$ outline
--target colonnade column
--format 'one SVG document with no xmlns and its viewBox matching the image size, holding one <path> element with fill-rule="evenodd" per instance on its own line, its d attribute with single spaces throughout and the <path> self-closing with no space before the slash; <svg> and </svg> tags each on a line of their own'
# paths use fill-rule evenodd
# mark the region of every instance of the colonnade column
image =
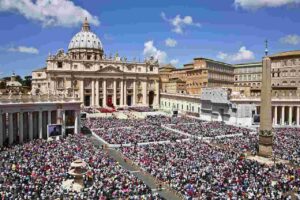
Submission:
<svg viewBox="0 0 300 200">
<path fill-rule="evenodd" d="M 62 110 L 62 120 L 61 125 L 62 123 L 62 136 L 64 137 L 65 136 L 66 126 L 65 127 L 66 123 L 65 125 L 66 121 L 66 117 L 65 110 Z"/>
<path fill-rule="evenodd" d="M 39 135 L 39 139 L 42 139 L 43 138 L 42 131 L 43 133 L 42 124 L 42 111 L 39 111 L 38 118 L 38 126 L 39 130 L 38 131 Z"/>
<path fill-rule="evenodd" d="M 74 132 L 75 134 L 79 134 L 80 132 L 80 126 L 81 128 L 80 123 L 80 111 L 75 111 L 75 121 Z"/>
<path fill-rule="evenodd" d="M 136 80 L 134 80 L 133 83 L 133 99 L 132 97 L 133 100 L 132 105 L 135 106 L 136 104 Z"/>
<path fill-rule="evenodd" d="M 155 99 L 156 103 L 156 106 L 159 107 L 159 83 L 156 79 L 155 84 L 155 89 L 156 97 L 155 95 L 156 101 Z"/>
<path fill-rule="evenodd" d="M 99 80 L 96 80 L 96 95 L 95 104 L 98 108 L 99 106 Z"/>
<path fill-rule="evenodd" d="M 289 107 L 289 124 L 291 127 L 292 123 L 292 113 L 293 115 L 292 111 L 293 109 L 292 108 L 294 107 L 290 106 Z"/>
<path fill-rule="evenodd" d="M 124 80 L 124 105 L 128 106 L 127 105 L 127 82 L 128 81 Z"/>
<path fill-rule="evenodd" d="M 142 88 L 143 102 L 144 105 L 147 105 L 147 81 L 143 81 L 142 84 Z"/>
<path fill-rule="evenodd" d="M 106 80 L 104 79 L 102 83 L 103 85 L 103 107 L 104 107 L 108 106 L 106 105 L 107 101 L 107 97 L 106 97 L 107 95 L 106 91 L 107 93 L 106 88 Z"/>
<path fill-rule="evenodd" d="M 285 106 L 282 106 L 281 109 L 282 109 L 281 114 L 281 125 L 284 125 L 285 121 Z"/>
<path fill-rule="evenodd" d="M 51 116 L 51 111 L 52 110 L 48 111 L 47 115 L 48 113 L 48 125 L 52 123 Z"/>
<path fill-rule="evenodd" d="M 23 143 L 24 133 L 23 118 L 23 112 L 20 112 L 19 115 L 19 143 L 22 144 Z"/>
<path fill-rule="evenodd" d="M 123 99 L 124 101 L 124 89 L 123 78 L 120 83 L 121 90 L 120 91 L 120 104 L 122 107 L 124 103 Z"/>
<path fill-rule="evenodd" d="M 92 81 L 91 84 L 92 82 L 92 87 L 91 100 L 91 106 L 95 106 L 95 82 L 93 79 Z"/>
<path fill-rule="evenodd" d="M 8 113 L 8 117 L 9 123 L 8 132 L 9 144 L 13 144 L 13 113 Z"/>
<path fill-rule="evenodd" d="M 29 129 L 28 127 L 29 131 L 29 139 L 30 141 L 33 140 L 33 113 L 32 112 L 28 112 L 28 113 Z"/>
<path fill-rule="evenodd" d="M 297 108 L 297 114 L 296 121 L 297 119 L 296 125 L 299 126 L 300 110 L 300 108 L 298 105 Z"/>
<path fill-rule="evenodd" d="M 80 100 L 84 105 L 84 80 L 80 80 Z"/>
<path fill-rule="evenodd" d="M 117 92 L 117 88 L 116 79 L 114 79 L 113 84 L 113 105 L 116 106 Z"/>
<path fill-rule="evenodd" d="M 0 113 L 0 147 L 4 146 L 3 145 L 4 135 L 3 120 L 3 115 L 4 114 Z"/>
<path fill-rule="evenodd" d="M 274 109 L 274 125 L 277 125 L 277 106 L 275 106 Z"/>
</svg>

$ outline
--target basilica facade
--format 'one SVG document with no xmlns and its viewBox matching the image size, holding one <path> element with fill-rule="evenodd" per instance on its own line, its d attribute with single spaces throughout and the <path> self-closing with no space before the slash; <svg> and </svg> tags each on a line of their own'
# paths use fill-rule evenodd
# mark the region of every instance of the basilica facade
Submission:
<svg viewBox="0 0 300 200">
<path fill-rule="evenodd" d="M 147 59 L 143 62 L 137 61 L 129 61 L 125 58 L 121 57 L 117 55 L 113 56 L 106 56 L 100 39 L 91 30 L 87 18 L 83 23 L 81 31 L 76 34 L 71 40 L 68 47 L 68 51 L 60 50 L 54 55 L 49 55 L 47 59 L 45 68 L 38 69 L 32 72 L 32 92 L 36 94 L 45 94 L 79 98 L 83 105 L 89 107 L 112 107 L 135 106 L 144 106 L 159 107 L 159 77 L 158 73 L 159 66 L 158 61 L 151 58 Z"/>
</svg>

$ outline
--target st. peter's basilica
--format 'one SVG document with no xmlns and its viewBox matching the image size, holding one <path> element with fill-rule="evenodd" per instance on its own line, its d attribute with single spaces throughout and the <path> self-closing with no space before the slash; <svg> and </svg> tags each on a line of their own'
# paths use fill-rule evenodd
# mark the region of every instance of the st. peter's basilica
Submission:
<svg viewBox="0 0 300 200">
<path fill-rule="evenodd" d="M 76 34 L 71 40 L 69 44 L 67 53 L 60 49 L 55 55 L 49 55 L 46 62 L 46 67 L 32 72 L 32 87 L 34 93 L 45 94 L 69 97 L 78 97 L 85 106 L 100 107 L 115 106 L 119 107 L 126 106 L 148 106 L 159 107 L 159 66 L 157 61 L 152 58 L 150 58 L 144 62 L 128 61 L 127 58 L 119 57 L 117 53 L 114 57 L 105 55 L 102 44 L 98 36 L 91 31 L 88 21 L 85 18 L 81 31 Z"/>
</svg>

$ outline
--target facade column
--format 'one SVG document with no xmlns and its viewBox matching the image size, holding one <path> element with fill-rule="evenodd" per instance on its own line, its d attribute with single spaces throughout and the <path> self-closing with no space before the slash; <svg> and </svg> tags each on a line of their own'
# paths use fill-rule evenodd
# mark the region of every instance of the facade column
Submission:
<svg viewBox="0 0 300 200">
<path fill-rule="evenodd" d="M 143 101 L 143 105 L 147 106 L 147 81 L 143 81 L 142 84 L 142 89 Z"/>
<path fill-rule="evenodd" d="M 297 119 L 296 125 L 299 126 L 300 110 L 300 108 L 298 105 L 297 108 L 297 114 L 296 121 Z"/>
<path fill-rule="evenodd" d="M 292 123 L 292 116 L 293 112 L 292 114 L 292 108 L 294 107 L 290 106 L 289 107 L 289 124 L 291 127 Z"/>
<path fill-rule="evenodd" d="M 277 125 L 277 106 L 275 106 L 274 109 L 274 125 Z"/>
<path fill-rule="evenodd" d="M 91 106 L 95 106 L 95 81 L 93 80 L 90 82 L 92 83 L 92 87 L 91 100 Z"/>
<path fill-rule="evenodd" d="M 98 108 L 99 106 L 99 80 L 96 80 L 96 95 L 95 104 Z"/>
<path fill-rule="evenodd" d="M 114 79 L 113 84 L 113 105 L 116 106 L 117 92 L 117 88 L 116 79 Z"/>
<path fill-rule="evenodd" d="M 4 128 L 3 121 L 3 115 L 0 111 L 0 147 L 4 146 L 3 145 L 4 137 L 4 129 L 3 126 Z"/>
<path fill-rule="evenodd" d="M 132 100 L 133 98 L 132 105 L 135 106 L 136 106 L 136 79 L 134 79 L 133 84 L 133 97 Z"/>
<path fill-rule="evenodd" d="M 9 143 L 10 145 L 13 144 L 13 113 L 8 113 L 8 118 L 9 122 L 8 133 Z"/>
<path fill-rule="evenodd" d="M 23 123 L 23 112 L 20 112 L 19 115 L 19 143 L 22 144 L 23 144 L 23 139 L 24 141 L 23 137 L 24 139 L 24 130 L 23 126 L 24 128 Z"/>
<path fill-rule="evenodd" d="M 120 94 L 120 106 L 123 106 L 124 102 L 123 99 L 124 101 L 124 88 L 123 79 L 121 79 L 120 84 L 120 89 L 121 87 Z"/>
<path fill-rule="evenodd" d="M 282 106 L 281 109 L 282 109 L 281 114 L 281 125 L 284 125 L 285 121 L 285 106 Z"/>
<path fill-rule="evenodd" d="M 84 79 L 80 80 L 80 100 L 84 105 L 84 80 L 82 80 Z"/>
<path fill-rule="evenodd" d="M 107 103 L 107 96 L 106 98 L 107 94 L 106 82 L 105 78 L 102 82 L 103 86 L 103 107 L 104 107 L 108 106 L 106 105 Z"/>
<path fill-rule="evenodd" d="M 33 139 L 33 113 L 32 112 L 28 112 L 28 116 L 29 126 L 29 141 L 32 141 Z"/>
<path fill-rule="evenodd" d="M 42 124 L 42 111 L 39 111 L 38 118 L 38 127 L 39 139 L 42 139 L 43 138 L 43 134 L 41 133 L 43 133 Z"/>
<path fill-rule="evenodd" d="M 125 78 L 124 83 L 124 105 L 128 106 L 127 105 L 127 82 Z"/>
</svg>

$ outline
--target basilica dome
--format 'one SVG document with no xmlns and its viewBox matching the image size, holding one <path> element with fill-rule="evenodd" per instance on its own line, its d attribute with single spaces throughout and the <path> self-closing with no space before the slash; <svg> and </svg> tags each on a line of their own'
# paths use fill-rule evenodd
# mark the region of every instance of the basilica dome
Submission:
<svg viewBox="0 0 300 200">
<path fill-rule="evenodd" d="M 74 36 L 69 44 L 68 48 L 69 50 L 76 49 L 88 49 L 103 50 L 103 47 L 101 42 L 97 35 L 93 33 L 90 29 L 90 26 L 86 18 L 83 24 L 82 28 L 83 29 L 79 32 Z"/>
</svg>

